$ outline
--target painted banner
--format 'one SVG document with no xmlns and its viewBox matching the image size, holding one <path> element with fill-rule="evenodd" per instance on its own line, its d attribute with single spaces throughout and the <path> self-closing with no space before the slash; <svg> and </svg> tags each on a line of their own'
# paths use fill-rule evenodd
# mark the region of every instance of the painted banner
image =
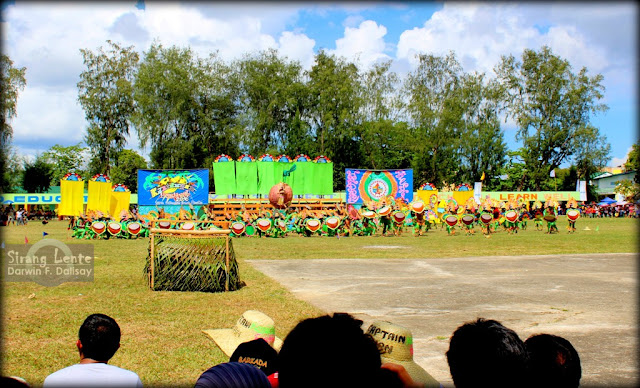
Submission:
<svg viewBox="0 0 640 388">
<path fill-rule="evenodd" d="M 401 198 L 408 203 L 413 200 L 413 169 L 391 170 L 374 170 L 352 169 L 345 169 L 346 182 L 347 204 L 361 204 L 364 202 L 372 201 L 376 202 L 388 196 L 395 198 Z"/>
<path fill-rule="evenodd" d="M 201 169 L 197 170 L 138 170 L 138 205 L 159 205 L 204 204 L 208 204 L 209 178 L 209 169 Z"/>
</svg>

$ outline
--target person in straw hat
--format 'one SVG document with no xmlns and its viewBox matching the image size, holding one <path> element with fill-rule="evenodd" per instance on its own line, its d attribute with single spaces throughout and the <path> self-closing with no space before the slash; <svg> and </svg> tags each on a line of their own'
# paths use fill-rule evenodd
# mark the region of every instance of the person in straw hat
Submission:
<svg viewBox="0 0 640 388">
<path fill-rule="evenodd" d="M 213 329 L 203 330 L 218 346 L 229 358 L 241 343 L 253 340 L 259 338 L 263 339 L 276 350 L 279 350 L 282 345 L 282 340 L 275 336 L 275 323 L 270 317 L 259 311 L 253 310 L 249 310 L 244 312 L 238 320 L 233 328 Z"/>
<path fill-rule="evenodd" d="M 366 331 L 376 342 L 383 365 L 389 363 L 400 365 L 407 371 L 413 381 L 420 384 L 424 387 L 441 387 L 440 383 L 414 361 L 413 356 L 413 339 L 412 332 L 407 328 L 387 321 L 377 320 L 372 323 Z"/>
</svg>

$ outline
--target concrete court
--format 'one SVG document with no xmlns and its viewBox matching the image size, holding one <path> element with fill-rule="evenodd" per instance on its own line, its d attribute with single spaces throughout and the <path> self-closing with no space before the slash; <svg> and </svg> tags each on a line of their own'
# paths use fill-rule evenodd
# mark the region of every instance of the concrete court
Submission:
<svg viewBox="0 0 640 388">
<path fill-rule="evenodd" d="M 255 268 L 279 282 L 296 296 L 328 312 L 349 312 L 364 321 L 364 330 L 375 319 L 387 320 L 411 328 L 414 338 L 414 360 L 445 386 L 453 386 L 445 356 L 450 335 L 462 323 L 481 317 L 497 320 L 517 332 L 523 340 L 534 333 L 550 333 L 566 337 L 579 352 L 583 369 L 581 386 L 638 386 L 637 254 L 576 254 L 569 255 L 511 256 L 452 258 L 388 259 L 255 260 L 248 260 Z"/>
</svg>

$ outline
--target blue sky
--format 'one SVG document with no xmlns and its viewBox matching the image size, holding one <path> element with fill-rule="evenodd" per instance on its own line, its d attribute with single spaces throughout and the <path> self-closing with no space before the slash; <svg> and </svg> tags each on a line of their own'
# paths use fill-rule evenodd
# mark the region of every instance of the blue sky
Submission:
<svg viewBox="0 0 640 388">
<path fill-rule="evenodd" d="M 604 101 L 611 109 L 593 120 L 612 145 L 610 166 L 619 165 L 624 161 L 631 146 L 637 139 L 637 53 L 636 48 L 637 8 L 634 2 L 596 3 L 546 3 L 524 2 L 475 3 L 459 2 L 418 3 L 382 2 L 373 3 L 289 2 L 139 2 L 22 2 L 18 0 L 2 4 L 2 48 L 18 66 L 27 68 L 27 88 L 21 92 L 18 102 L 18 116 L 13 120 L 14 144 L 22 155 L 33 156 L 56 144 L 71 145 L 82 141 L 86 126 L 82 110 L 77 102 L 77 83 L 83 64 L 79 50 L 84 47 L 95 51 L 109 39 L 145 52 L 155 38 L 165 45 L 189 46 L 202 57 L 216 49 L 224 59 L 231 60 L 249 52 L 274 48 L 291 59 L 297 60 L 307 69 L 313 65 L 313 55 L 321 49 L 357 62 L 363 69 L 380 60 L 393 60 L 393 69 L 401 75 L 415 67 L 415 55 L 421 53 L 445 54 L 452 49 L 466 71 L 486 72 L 489 77 L 501 54 L 519 56 L 525 48 L 536 49 L 546 44 L 558 55 L 569 60 L 576 71 L 585 65 L 592 74 L 603 73 L 606 90 Z M 513 123 L 504 124 L 506 141 L 512 149 L 517 148 Z M 133 133 L 127 146 L 139 150 L 137 138 Z"/>
</svg>

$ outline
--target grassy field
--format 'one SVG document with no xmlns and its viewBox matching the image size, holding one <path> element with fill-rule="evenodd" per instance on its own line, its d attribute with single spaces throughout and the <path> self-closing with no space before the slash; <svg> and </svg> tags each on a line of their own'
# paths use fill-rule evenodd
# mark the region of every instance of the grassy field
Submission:
<svg viewBox="0 0 640 388">
<path fill-rule="evenodd" d="M 248 285 L 238 291 L 227 293 L 152 292 L 147 287 L 143 270 L 148 243 L 147 239 L 131 240 L 102 240 L 80 241 L 69 238 L 65 222 L 54 221 L 46 225 L 36 222 L 23 226 L 1 227 L 3 243 L 23 244 L 26 236 L 31 244 L 41 239 L 43 230 L 51 237 L 67 243 L 93 244 L 96 258 L 94 283 L 67 283 L 54 287 L 46 287 L 33 283 L 3 283 L 2 346 L 2 374 L 22 377 L 35 386 L 39 386 L 48 374 L 78 361 L 75 343 L 79 326 L 88 314 L 99 312 L 113 316 L 121 327 L 123 335 L 120 349 L 110 363 L 137 372 L 146 386 L 192 386 L 203 370 L 228 359 L 201 330 L 206 329 L 232 327 L 244 310 L 257 309 L 272 317 L 276 323 L 276 334 L 283 338 L 300 319 L 325 313 L 310 305 L 296 299 L 287 290 L 246 263 L 246 259 L 385 258 L 431 258 L 498 255 L 617 252 L 638 252 L 638 228 L 640 221 L 633 219 L 579 219 L 576 234 L 567 234 L 565 217 L 561 217 L 558 223 L 560 234 L 548 235 L 535 230 L 531 221 L 528 230 L 512 235 L 502 231 L 486 239 L 479 231 L 473 236 L 458 234 L 449 237 L 443 229 L 432 230 L 425 236 L 414 238 L 409 232 L 399 237 L 361 237 L 339 238 L 290 236 L 283 239 L 242 238 L 232 240 L 240 266 L 240 276 Z M 402 249 L 375 249 L 381 245 L 394 245 Z"/>
</svg>

